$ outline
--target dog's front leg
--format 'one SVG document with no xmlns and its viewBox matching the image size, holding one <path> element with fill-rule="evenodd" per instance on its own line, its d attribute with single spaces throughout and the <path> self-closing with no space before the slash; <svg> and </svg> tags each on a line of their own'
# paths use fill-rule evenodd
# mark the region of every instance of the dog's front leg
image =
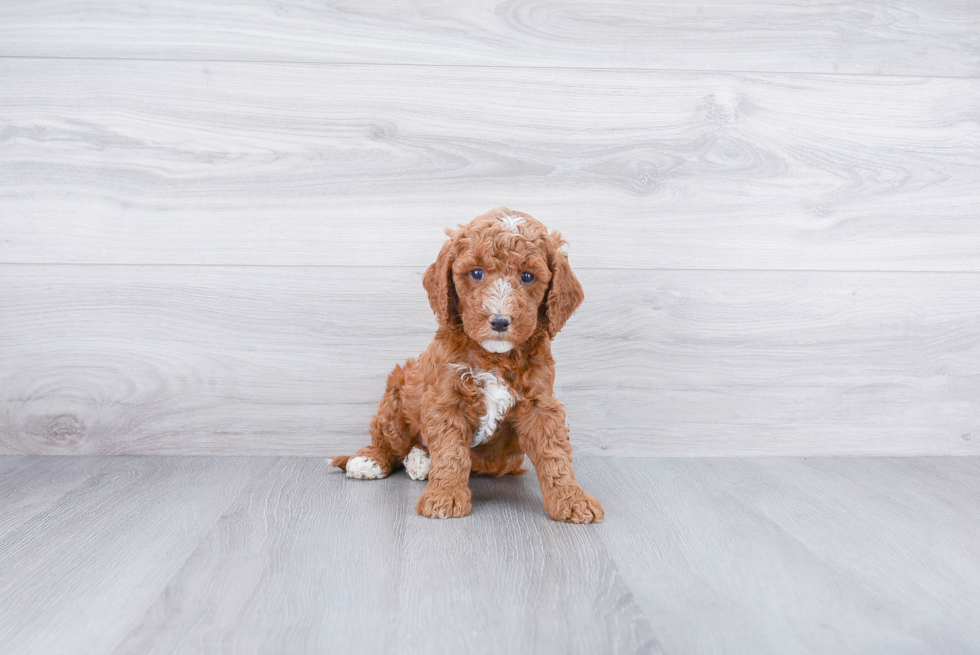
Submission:
<svg viewBox="0 0 980 655">
<path fill-rule="evenodd" d="M 552 397 L 527 402 L 519 406 L 514 422 L 522 448 L 533 464 L 542 490 L 544 507 L 552 519 L 575 523 L 591 523 L 601 521 L 605 513 L 600 502 L 581 488 L 575 477 L 571 456 L 572 449 L 569 441 L 564 409 L 557 399 Z"/>
<path fill-rule="evenodd" d="M 470 445 L 472 437 L 472 428 L 456 406 L 436 405 L 428 411 L 423 419 L 423 433 L 428 444 L 431 462 L 426 489 L 417 502 L 416 509 L 419 514 L 431 518 L 456 518 L 468 515 L 471 509 L 471 492 L 469 486 L 471 466 Z"/>
</svg>

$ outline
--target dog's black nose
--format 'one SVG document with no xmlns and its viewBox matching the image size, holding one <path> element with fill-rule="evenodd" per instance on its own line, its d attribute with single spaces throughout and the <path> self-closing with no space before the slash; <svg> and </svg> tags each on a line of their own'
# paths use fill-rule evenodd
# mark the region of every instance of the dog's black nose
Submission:
<svg viewBox="0 0 980 655">
<path fill-rule="evenodd" d="M 491 328 L 495 331 L 500 332 L 506 332 L 511 322 L 510 318 L 499 314 L 494 314 L 490 319 Z"/>
</svg>

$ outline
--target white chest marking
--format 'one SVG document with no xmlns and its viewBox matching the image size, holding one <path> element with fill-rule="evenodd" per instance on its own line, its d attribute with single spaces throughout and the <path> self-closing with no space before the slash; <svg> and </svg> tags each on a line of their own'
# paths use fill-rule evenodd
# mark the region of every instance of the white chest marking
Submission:
<svg viewBox="0 0 980 655">
<path fill-rule="evenodd" d="M 475 447 L 491 440 L 500 422 L 504 416 L 514 405 L 516 398 L 504 381 L 492 372 L 483 372 L 476 369 L 463 369 L 462 378 L 470 377 L 482 389 L 485 403 L 485 412 L 473 434 L 471 447 Z"/>
</svg>

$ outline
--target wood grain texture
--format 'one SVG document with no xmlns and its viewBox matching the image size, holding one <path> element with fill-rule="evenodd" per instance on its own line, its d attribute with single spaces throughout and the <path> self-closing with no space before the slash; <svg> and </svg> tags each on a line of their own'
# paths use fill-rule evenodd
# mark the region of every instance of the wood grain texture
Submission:
<svg viewBox="0 0 980 655">
<path fill-rule="evenodd" d="M 144 614 L 168 579 L 177 571 L 247 480 L 245 473 L 268 465 L 267 460 L 234 458 L 204 464 L 194 458 L 156 459 L 140 458 L 112 459 L 73 458 L 72 466 L 89 465 L 90 473 L 81 486 L 69 491 L 43 511 L 0 538 L 0 637 L 7 653 L 107 653 L 130 631 L 130 624 Z M 41 495 L 58 495 L 61 483 L 55 478 L 51 492 L 42 488 Z M 28 477 L 17 481 L 40 489 L 40 483 Z M 51 458 L 53 465 L 63 458 Z"/>
<path fill-rule="evenodd" d="M 976 541 L 961 529 L 975 519 L 980 493 L 977 461 L 910 459 L 831 462 L 817 458 L 798 469 L 772 460 L 755 462 L 769 485 L 744 485 L 744 476 L 729 470 L 717 474 L 724 484 L 738 488 L 740 499 L 767 519 L 774 521 L 793 538 L 807 544 L 811 552 L 854 578 L 866 589 L 877 589 L 879 594 L 919 605 L 914 613 L 895 613 L 896 618 L 912 628 L 920 648 L 929 645 L 941 652 L 971 652 L 980 642 L 977 607 L 964 596 L 954 592 L 962 582 L 974 588 L 980 579 L 980 559 L 976 552 Z M 806 496 L 794 507 L 788 507 L 781 497 L 788 489 L 806 488 Z M 873 555 L 879 551 L 891 555 L 879 560 Z M 854 500 L 841 504 L 841 494 Z"/>
<path fill-rule="evenodd" d="M 0 541 L 22 525 L 47 510 L 56 502 L 91 478 L 98 470 L 99 464 L 85 457 L 55 457 L 50 460 L 25 457 L 0 457 Z"/>
<path fill-rule="evenodd" d="M 62 496 L 51 507 L 0 539 L 0 636 L 6 653 L 280 653 L 367 652 L 420 653 L 827 653 L 970 653 L 980 639 L 980 609 L 973 600 L 980 581 L 980 560 L 975 547 L 980 458 L 785 458 L 577 459 L 582 485 L 604 500 L 608 515 L 595 526 L 562 525 L 546 519 L 534 476 L 472 481 L 475 511 L 467 518 L 441 522 L 417 517 L 412 506 L 424 487 L 400 472 L 384 482 L 349 481 L 321 459 L 196 457 L 4 458 L 0 462 L 6 477 L 0 494 Z M 65 459 L 89 465 L 92 476 L 63 496 Z"/>
<path fill-rule="evenodd" d="M 971 536 L 980 492 L 980 462 L 975 458 L 805 458 L 736 459 L 584 460 L 578 463 L 579 478 L 586 487 L 598 490 L 611 519 L 603 523 L 603 537 L 624 580 L 657 580 L 657 584 L 632 586 L 635 596 L 665 652 L 814 653 L 845 652 L 970 653 L 980 641 L 980 613 L 972 597 L 980 579 L 980 560 Z"/>
<path fill-rule="evenodd" d="M 473 481 L 475 510 L 468 521 L 433 522 L 414 515 L 414 503 L 424 487 L 400 474 L 385 483 L 359 485 L 330 470 L 325 460 L 289 458 L 250 484 L 250 493 L 240 496 L 115 652 L 119 653 L 272 652 L 509 652 L 538 653 L 557 649 L 566 652 L 651 652 L 654 638 L 595 532 L 556 524 L 544 516 L 539 495 L 522 479 Z"/>
<path fill-rule="evenodd" d="M 443 238 L 442 230 L 502 204 L 529 212 L 567 235 L 579 267 L 653 268 L 980 271 L 980 80 L 877 77 L 479 68 L 0 59 L 0 235 L 0 262 L 427 266 Z"/>
<path fill-rule="evenodd" d="M 647 2 L 559 0 L 453 2 L 449 0 L 417 2 L 243 2 L 203 3 L 175 0 L 138 5 L 103 0 L 34 2 L 7 0 L 0 7 L 0 56 L 97 57 L 358 63 L 585 67 L 978 76 L 980 66 L 980 13 L 973 2 L 799 2 L 732 3 L 721 0 L 693 3 L 682 0 Z"/>
<path fill-rule="evenodd" d="M 809 454 L 976 454 L 980 439 L 980 331 L 980 281 L 975 274 L 734 271 L 585 271 L 581 272 L 587 301 L 555 342 L 559 396 L 566 404 L 575 444 L 581 454 L 662 455 Z M 424 350 L 436 327 L 420 283 L 421 269 L 292 267 L 9 266 L 0 267 L 0 323 L 5 327 L 0 351 L 0 449 L 5 453 L 70 454 L 180 454 L 205 453 L 337 455 L 367 443 L 366 428 L 391 366 Z"/>
</svg>

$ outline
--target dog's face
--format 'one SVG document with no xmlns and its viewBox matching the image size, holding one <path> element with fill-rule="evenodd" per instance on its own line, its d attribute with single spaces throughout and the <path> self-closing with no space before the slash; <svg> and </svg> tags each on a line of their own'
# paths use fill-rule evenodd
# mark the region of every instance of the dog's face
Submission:
<svg viewBox="0 0 980 655">
<path fill-rule="evenodd" d="M 540 326 L 553 338 L 583 300 L 582 288 L 569 267 L 567 256 L 559 250 L 563 242 L 557 233 L 549 234 L 542 224 L 526 214 L 500 209 L 478 217 L 456 232 L 450 232 L 451 239 L 443 247 L 436 262 L 429 267 L 423 279 L 433 310 L 442 323 L 461 330 L 471 339 L 490 352 L 503 353 L 530 338 Z"/>
</svg>

